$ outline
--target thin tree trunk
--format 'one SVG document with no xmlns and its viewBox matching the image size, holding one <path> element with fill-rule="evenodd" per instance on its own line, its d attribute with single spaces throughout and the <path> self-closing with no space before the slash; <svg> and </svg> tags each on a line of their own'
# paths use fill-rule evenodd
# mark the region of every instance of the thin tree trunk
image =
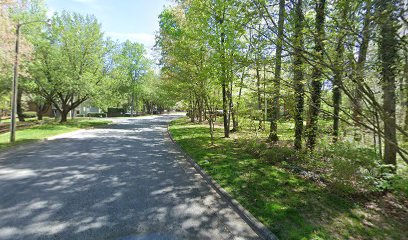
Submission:
<svg viewBox="0 0 408 240">
<path fill-rule="evenodd" d="M 23 111 L 22 106 L 22 96 L 23 92 L 20 87 L 19 89 L 18 87 L 17 98 L 17 112 L 18 118 L 20 122 L 24 122 L 25 120 Z"/>
<path fill-rule="evenodd" d="M 354 90 L 354 99 L 352 99 L 353 105 L 353 117 L 355 120 L 357 126 L 356 126 L 354 134 L 354 138 L 357 142 L 361 140 L 361 135 L 358 123 L 362 121 L 361 117 L 362 111 L 362 96 L 363 92 L 362 88 L 362 84 L 364 80 L 364 69 L 367 56 L 368 49 L 370 38 L 371 9 L 372 5 L 370 0 L 366 0 L 366 11 L 363 22 L 362 35 L 361 44 L 359 49 L 357 62 L 356 67 L 356 79 L 355 79 L 357 83 Z"/>
<path fill-rule="evenodd" d="M 202 123 L 203 119 L 203 109 L 201 97 L 197 100 L 198 106 L 198 119 L 199 123 Z"/>
<path fill-rule="evenodd" d="M 131 99 L 131 115 L 129 116 L 133 117 L 134 113 L 134 89 L 132 90 Z"/>
<path fill-rule="evenodd" d="M 266 129 L 266 123 L 268 119 L 268 103 L 266 93 L 266 64 L 264 64 L 263 67 L 263 89 L 264 105 L 264 119 L 263 119 L 265 126 L 264 126 Z"/>
<path fill-rule="evenodd" d="M 194 112 L 195 114 L 194 115 L 196 120 L 199 121 L 199 100 L 196 96 L 196 100 L 194 104 L 195 111 Z"/>
<path fill-rule="evenodd" d="M 258 115 L 259 114 L 257 117 L 259 118 L 259 126 L 258 128 L 259 130 L 262 129 L 262 118 L 261 114 L 262 110 L 262 101 L 261 97 L 260 82 L 260 75 L 259 64 L 257 61 L 256 66 L 256 74 L 257 82 L 256 80 L 257 94 Z"/>
<path fill-rule="evenodd" d="M 243 84 L 245 76 L 245 67 L 244 69 L 241 76 L 239 88 L 238 94 L 238 98 L 237 103 L 235 109 L 237 117 L 236 115 L 236 120 L 235 124 L 237 125 L 232 126 L 236 129 L 240 128 L 239 127 L 239 122 L 238 117 L 239 109 L 242 93 Z"/>
<path fill-rule="evenodd" d="M 237 132 L 238 130 L 239 129 L 234 126 L 238 126 L 236 116 L 235 106 L 234 105 L 232 93 L 233 93 L 233 83 L 231 80 L 230 85 L 230 95 L 229 93 L 230 99 L 229 97 L 230 105 L 230 111 L 233 125 L 232 132 Z"/>
<path fill-rule="evenodd" d="M 224 132 L 224 136 L 225 138 L 229 138 L 229 132 L 230 134 L 229 125 L 228 100 L 228 91 L 227 78 L 226 73 L 227 75 L 226 68 L 225 46 L 225 34 L 223 31 L 221 34 L 221 62 L 222 86 L 222 96 L 223 104 L 222 102 L 223 110 L 223 118 Z M 222 24 L 223 20 L 220 20 L 222 26 Z"/>
<path fill-rule="evenodd" d="M 192 95 L 190 95 L 190 109 L 191 107 L 190 114 L 190 122 L 194 123 L 195 122 L 194 113 L 194 100 Z"/>
<path fill-rule="evenodd" d="M 294 47 L 295 45 L 294 54 L 294 78 L 295 100 L 296 104 L 295 111 L 295 138 L 294 145 L 295 149 L 300 150 L 302 147 L 303 122 L 304 102 L 304 85 L 303 81 L 304 77 L 303 70 L 303 61 L 302 54 L 304 42 L 303 37 L 303 25 L 304 17 L 302 9 L 303 5 L 302 0 L 297 0 L 295 8 L 295 26 Z"/>
<path fill-rule="evenodd" d="M 339 135 L 340 117 L 339 117 L 342 98 L 341 88 L 343 83 L 342 82 L 343 73 L 344 69 L 343 64 L 343 57 L 345 48 L 344 43 L 345 33 L 340 30 L 337 43 L 336 50 L 335 61 L 334 66 L 335 68 L 333 80 L 333 93 L 332 97 L 333 105 L 333 132 L 332 130 L 333 137 L 333 141 L 335 144 L 338 140 Z M 344 8 L 341 11 L 341 17 L 340 22 L 342 26 L 346 25 L 347 21 L 348 11 L 348 2 L 347 0 L 339 3 L 345 5 L 340 7 Z"/>
<path fill-rule="evenodd" d="M 403 93 L 405 96 L 404 103 L 405 113 L 404 126 L 404 130 L 408 132 L 408 51 L 406 48 L 405 53 L 405 57 L 404 55 L 405 60 L 404 73 L 404 78 L 405 82 L 403 83 L 404 89 Z M 404 140 L 407 141 L 408 141 L 408 136 L 405 136 L 404 134 Z"/>
<path fill-rule="evenodd" d="M 311 99 L 309 111 L 308 132 L 307 146 L 309 150 L 313 150 L 315 146 L 316 142 L 316 138 L 318 130 L 318 118 L 320 110 L 321 101 L 322 75 L 322 69 L 318 66 L 314 66 L 312 75 L 311 92 Z M 315 27 L 316 31 L 315 38 L 315 51 L 317 59 L 318 64 L 323 62 L 324 41 L 325 35 L 324 25 L 325 23 L 325 10 L 326 0 L 318 0 L 316 3 L 316 10 Z"/>
<path fill-rule="evenodd" d="M 282 59 L 283 37 L 284 24 L 285 10 L 285 0 L 279 0 L 279 8 L 278 29 L 277 42 L 276 46 L 275 65 L 275 72 L 273 84 L 273 98 L 271 116 L 271 125 L 269 137 L 269 141 L 275 142 L 279 140 L 277 132 L 278 128 L 277 124 L 279 117 L 279 113 L 280 107 L 279 103 L 280 95 L 280 87 L 281 69 Z"/>
<path fill-rule="evenodd" d="M 396 75 L 395 68 L 398 52 L 397 41 L 396 36 L 397 38 L 398 31 L 396 26 L 398 21 L 395 13 L 396 11 L 395 7 L 391 1 L 378 1 L 378 9 L 380 24 L 379 54 L 381 62 L 381 77 L 383 93 L 384 128 L 384 161 L 386 164 L 390 164 L 396 167 L 397 144 L 396 131 Z"/>
</svg>

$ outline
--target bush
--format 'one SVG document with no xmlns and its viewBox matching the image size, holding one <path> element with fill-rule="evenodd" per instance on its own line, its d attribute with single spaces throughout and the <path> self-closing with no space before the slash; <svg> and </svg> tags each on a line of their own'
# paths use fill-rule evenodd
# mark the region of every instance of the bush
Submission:
<svg viewBox="0 0 408 240">
<path fill-rule="evenodd" d="M 391 170 L 390 166 L 382 164 L 380 156 L 371 149 L 367 148 L 357 147 L 349 143 L 337 143 L 329 146 L 321 151 L 320 155 L 314 156 L 314 161 L 319 161 L 322 163 L 321 167 L 325 167 L 324 177 L 334 190 L 342 193 L 351 194 L 358 192 L 378 192 L 391 189 L 390 185 L 394 175 Z"/>
<path fill-rule="evenodd" d="M 251 155 L 266 161 L 272 164 L 280 164 L 280 166 L 287 167 L 299 174 L 305 175 L 314 180 L 318 180 L 324 182 L 332 190 L 342 195 L 361 193 L 380 192 L 397 189 L 401 189 L 408 194 L 408 187 L 404 185 L 407 181 L 406 179 L 397 175 L 393 174 L 392 166 L 382 164 L 381 158 L 373 149 L 360 147 L 354 145 L 350 143 L 338 143 L 328 145 L 312 153 L 298 152 L 291 147 L 274 145 L 270 146 L 264 141 L 257 139 L 242 139 L 238 141 L 238 145 Z"/>
<path fill-rule="evenodd" d="M 245 139 L 238 142 L 239 146 L 249 153 L 255 156 L 267 161 L 271 163 L 288 162 L 295 160 L 301 159 L 301 154 L 296 152 L 295 150 L 289 147 L 270 146 L 265 142 L 261 140 L 257 140 L 255 139 L 251 140 Z"/>
<path fill-rule="evenodd" d="M 267 148 L 267 146 L 265 142 L 254 140 L 250 140 L 244 139 L 246 140 L 240 140 L 238 143 L 245 151 L 257 157 L 260 157 L 262 152 Z"/>
<path fill-rule="evenodd" d="M 91 117 L 102 118 L 106 117 L 106 114 L 104 113 L 89 113 L 88 112 L 87 117 Z"/>
<path fill-rule="evenodd" d="M 23 115 L 24 118 L 35 118 L 37 115 L 37 113 L 33 111 L 27 111 L 29 112 L 24 112 Z"/>
<path fill-rule="evenodd" d="M 405 171 L 400 173 L 397 175 L 392 179 L 392 188 L 397 194 L 401 195 L 406 198 L 408 198 L 408 169 L 405 169 Z"/>
<path fill-rule="evenodd" d="M 120 117 L 124 116 L 125 112 L 125 109 L 123 108 L 108 108 L 107 115 L 109 117 Z"/>
<path fill-rule="evenodd" d="M 293 149 L 289 147 L 285 147 L 273 146 L 271 147 L 266 149 L 260 154 L 261 158 L 273 163 L 281 162 L 285 161 L 286 162 L 291 162 L 299 158 L 299 154 Z"/>
</svg>

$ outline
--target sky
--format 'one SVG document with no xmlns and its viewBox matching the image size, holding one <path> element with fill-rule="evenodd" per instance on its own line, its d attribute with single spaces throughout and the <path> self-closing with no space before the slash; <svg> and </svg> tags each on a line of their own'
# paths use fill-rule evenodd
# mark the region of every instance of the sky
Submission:
<svg viewBox="0 0 408 240">
<path fill-rule="evenodd" d="M 123 42 L 127 40 L 144 44 L 149 53 L 152 47 L 153 47 L 155 39 L 155 33 L 159 30 L 158 17 L 164 7 L 170 5 L 170 0 L 46 0 L 49 11 L 48 15 L 52 15 L 55 12 L 59 12 L 63 10 L 85 14 L 91 14 L 95 16 L 102 25 L 102 29 L 105 33 L 105 35 Z"/>
</svg>

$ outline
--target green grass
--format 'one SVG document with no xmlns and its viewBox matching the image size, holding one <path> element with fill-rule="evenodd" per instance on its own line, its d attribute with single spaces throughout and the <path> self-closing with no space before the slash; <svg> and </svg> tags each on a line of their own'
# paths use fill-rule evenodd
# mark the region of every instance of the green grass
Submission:
<svg viewBox="0 0 408 240">
<path fill-rule="evenodd" d="M 102 126 L 110 123 L 110 120 L 96 119 L 82 118 L 78 118 L 62 124 L 56 122 L 46 123 L 41 125 L 37 125 L 30 128 L 25 129 L 17 130 L 16 135 L 16 143 L 10 143 L 9 140 L 10 134 L 8 133 L 0 134 L 0 149 L 6 148 L 12 146 L 27 142 L 44 139 L 52 136 L 77 130 L 82 128 L 86 128 Z"/>
<path fill-rule="evenodd" d="M 262 160 L 258 157 L 245 151 L 236 141 L 237 134 L 230 139 L 222 138 L 222 132 L 220 128 L 216 129 L 216 145 L 211 147 L 208 126 L 197 124 L 190 124 L 185 118 L 174 121 L 170 126 L 170 132 L 179 145 L 227 191 L 275 234 L 281 239 L 407 239 L 408 227 L 400 220 L 363 206 L 376 203 L 365 200 L 357 203 L 352 200 L 337 195 L 325 188 L 285 170 Z"/>
<path fill-rule="evenodd" d="M 39 120 L 38 121 L 36 117 L 34 118 L 25 118 L 25 122 L 38 122 Z M 11 119 L 7 118 L 9 119 L 2 119 L 0 122 L 1 123 L 10 123 L 11 121 Z M 54 118 L 47 117 L 43 117 L 43 120 L 49 120 Z M 19 122 L 18 120 L 17 118 L 17 122 Z"/>
</svg>

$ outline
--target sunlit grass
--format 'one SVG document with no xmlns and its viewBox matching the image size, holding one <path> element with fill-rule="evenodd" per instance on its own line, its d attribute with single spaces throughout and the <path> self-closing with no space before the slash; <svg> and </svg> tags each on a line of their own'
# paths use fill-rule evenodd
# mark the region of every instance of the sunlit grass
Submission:
<svg viewBox="0 0 408 240">
<path fill-rule="evenodd" d="M 110 123 L 110 121 L 101 119 L 77 118 L 79 119 L 70 120 L 67 122 L 62 124 L 57 122 L 46 123 L 41 125 L 37 125 L 30 128 L 23 129 L 17 130 L 16 135 L 16 142 L 12 144 L 9 142 L 10 134 L 8 133 L 0 134 L 0 149 L 30 141 L 39 140 L 56 135 L 73 131 L 83 128 L 102 126 Z"/>
<path fill-rule="evenodd" d="M 189 124 L 185 118 L 174 121 L 170 127 L 170 131 L 177 143 L 227 191 L 275 234 L 281 239 L 404 239 L 406 228 L 399 220 L 366 208 L 361 205 L 370 203 L 357 203 L 350 199 L 342 197 L 311 181 L 302 178 L 284 169 L 264 161 L 241 148 L 236 139 L 244 138 L 245 134 L 239 133 L 235 134 L 229 139 L 222 138 L 222 128 L 216 128 L 216 143 L 212 147 L 208 126 L 204 124 Z M 289 138 L 289 130 L 283 130 L 280 134 Z M 288 124 L 286 127 L 291 128 Z"/>
</svg>

